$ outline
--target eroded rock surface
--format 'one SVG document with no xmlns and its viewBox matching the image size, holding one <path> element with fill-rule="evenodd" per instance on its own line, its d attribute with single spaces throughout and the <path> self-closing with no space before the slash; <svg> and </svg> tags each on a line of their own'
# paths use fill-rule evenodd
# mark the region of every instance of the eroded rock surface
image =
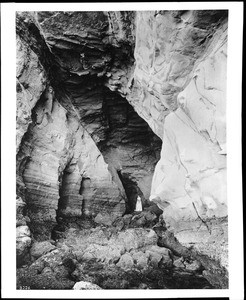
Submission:
<svg viewBox="0 0 246 300">
<path fill-rule="evenodd" d="M 198 212 L 201 217 L 219 217 L 227 215 L 226 200 L 226 163 L 225 118 L 226 96 L 226 36 L 222 36 L 215 51 L 199 64 L 194 73 L 193 78 L 183 92 L 178 95 L 179 107 L 176 111 L 167 116 L 164 124 L 163 149 L 161 154 L 161 158 L 156 167 L 155 175 L 153 179 L 151 193 L 153 198 L 157 197 L 171 203 L 165 210 L 165 214 L 171 216 L 170 209 L 175 206 L 180 207 L 180 209 L 173 209 L 174 216 L 183 209 L 184 218 L 188 219 L 191 212 L 196 213 L 192 206 L 194 204 Z M 185 216 L 186 206 L 188 215 Z M 176 217 L 179 221 L 181 217 Z"/>
<path fill-rule="evenodd" d="M 27 189 L 26 198 L 28 205 L 28 214 L 32 222 L 33 230 L 37 231 L 36 223 L 44 224 L 41 231 L 45 229 L 50 232 L 49 221 L 53 227 L 56 220 L 56 210 L 58 210 L 60 216 L 80 216 L 83 214 L 97 213 L 102 210 L 102 206 L 107 212 L 107 202 L 109 206 L 108 209 L 112 214 L 121 215 L 125 210 L 124 192 L 113 182 L 112 177 L 102 156 L 95 144 L 87 132 L 81 126 L 77 120 L 72 117 L 67 117 L 65 109 L 55 100 L 52 106 L 52 111 L 47 111 L 42 105 L 34 110 L 35 118 L 34 123 L 30 126 L 23 143 L 22 148 L 18 155 L 18 160 L 22 162 L 25 161 L 25 168 L 23 174 L 23 181 Z"/>
</svg>

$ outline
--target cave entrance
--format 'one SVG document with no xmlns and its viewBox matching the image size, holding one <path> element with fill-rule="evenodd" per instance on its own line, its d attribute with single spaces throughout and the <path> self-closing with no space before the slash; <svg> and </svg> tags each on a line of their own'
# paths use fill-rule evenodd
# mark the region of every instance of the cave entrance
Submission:
<svg viewBox="0 0 246 300">
<path fill-rule="evenodd" d="M 121 181 L 125 191 L 126 195 L 126 212 L 124 213 L 128 214 L 134 212 L 136 207 L 137 197 L 140 196 L 142 200 L 142 205 L 143 203 L 143 194 L 139 188 L 136 182 L 133 181 L 128 174 L 125 174 L 120 171 L 117 171 L 119 177 Z"/>
</svg>

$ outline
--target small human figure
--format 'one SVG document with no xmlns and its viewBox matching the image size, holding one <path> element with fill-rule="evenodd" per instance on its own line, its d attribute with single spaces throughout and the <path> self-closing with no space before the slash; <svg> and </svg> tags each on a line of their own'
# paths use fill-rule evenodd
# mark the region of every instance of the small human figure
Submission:
<svg viewBox="0 0 246 300">
<path fill-rule="evenodd" d="M 136 211 L 142 211 L 142 204 L 140 196 L 138 196 L 137 199 L 135 210 Z"/>
</svg>

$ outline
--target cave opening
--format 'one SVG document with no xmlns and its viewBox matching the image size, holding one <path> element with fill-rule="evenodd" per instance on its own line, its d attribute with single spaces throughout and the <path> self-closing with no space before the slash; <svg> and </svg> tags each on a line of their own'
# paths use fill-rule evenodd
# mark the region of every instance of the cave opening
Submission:
<svg viewBox="0 0 246 300">
<path fill-rule="evenodd" d="M 143 194 L 137 184 L 137 183 L 132 180 L 128 174 L 124 174 L 119 170 L 117 170 L 117 173 L 121 181 L 125 191 L 126 195 L 126 209 L 125 214 L 130 214 L 134 212 L 136 208 L 136 204 L 138 196 L 140 196 L 140 197 L 143 202 Z"/>
<path fill-rule="evenodd" d="M 110 173 L 116 173 L 117 180 L 122 184 L 126 197 L 126 213 L 133 213 L 136 208 L 137 197 L 141 197 L 142 208 L 148 206 L 147 198 L 150 191 L 151 180 L 155 165 L 159 161 L 162 142 L 158 136 L 153 132 L 146 121 L 138 115 L 138 114 L 125 98 L 118 93 L 105 88 L 103 96 L 103 102 L 102 109 L 108 124 L 103 141 L 102 139 L 97 145 L 109 167 Z M 142 186 L 146 187 L 142 190 Z"/>
</svg>

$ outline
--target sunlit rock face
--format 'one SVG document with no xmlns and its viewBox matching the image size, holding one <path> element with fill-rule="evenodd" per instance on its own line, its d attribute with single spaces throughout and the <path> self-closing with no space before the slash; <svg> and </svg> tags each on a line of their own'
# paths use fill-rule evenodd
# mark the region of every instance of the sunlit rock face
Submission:
<svg viewBox="0 0 246 300">
<path fill-rule="evenodd" d="M 192 79 L 185 89 L 178 96 L 178 109 L 171 113 L 166 117 L 164 125 L 163 146 L 161 154 L 161 158 L 156 167 L 152 184 L 151 197 L 157 201 L 164 208 L 164 215 L 166 220 L 174 221 L 189 220 L 199 217 L 203 219 L 215 217 L 223 217 L 227 215 L 226 185 L 226 135 L 225 131 L 226 125 L 226 71 L 227 43 L 226 32 L 222 32 L 219 39 L 214 46 L 212 50 L 197 66 L 194 71 Z"/>
<path fill-rule="evenodd" d="M 205 11 L 161 11 L 137 12 L 136 19 L 136 39 L 134 55 L 136 63 L 129 100 L 141 117 L 145 119 L 153 130 L 159 137 L 163 138 L 163 126 L 166 115 L 171 111 L 175 111 L 178 107 L 177 95 L 189 84 L 197 64 L 211 51 L 210 48 L 226 29 L 227 11 Z"/>
</svg>

